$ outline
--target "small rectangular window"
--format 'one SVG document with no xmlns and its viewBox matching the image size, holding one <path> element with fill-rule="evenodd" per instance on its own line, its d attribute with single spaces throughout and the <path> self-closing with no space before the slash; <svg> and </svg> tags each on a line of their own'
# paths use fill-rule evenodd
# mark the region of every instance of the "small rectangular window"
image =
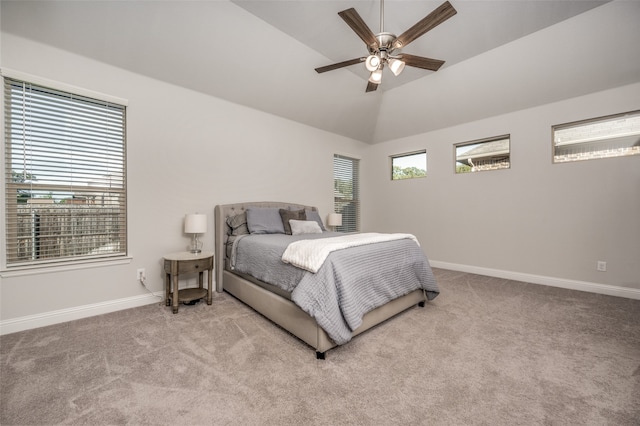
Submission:
<svg viewBox="0 0 640 426">
<path fill-rule="evenodd" d="M 461 143 L 454 145 L 454 152 L 456 160 L 455 165 L 455 169 L 456 173 L 465 173 L 481 171 L 504 169 L 510 168 L 510 135 L 504 135 L 495 137 Z"/>
<path fill-rule="evenodd" d="M 426 176 L 427 162 L 426 150 L 423 150 L 414 152 L 396 155 L 391 156 L 391 179 L 394 180 L 410 179 L 424 177 Z"/>
<path fill-rule="evenodd" d="M 636 155 L 640 154 L 640 111 L 636 111 L 552 126 L 553 138 L 553 159 L 554 163 L 577 161 L 593 159 Z"/>
</svg>

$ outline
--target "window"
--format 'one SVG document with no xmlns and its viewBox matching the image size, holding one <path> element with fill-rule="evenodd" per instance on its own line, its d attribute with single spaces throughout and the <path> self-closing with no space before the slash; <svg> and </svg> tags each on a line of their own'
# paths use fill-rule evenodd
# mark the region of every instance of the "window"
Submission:
<svg viewBox="0 0 640 426">
<path fill-rule="evenodd" d="M 336 213 L 342 214 L 342 226 L 337 226 L 336 231 L 341 232 L 355 232 L 359 230 L 360 212 L 359 189 L 359 160 L 335 154 L 334 157 L 334 209 Z"/>
<path fill-rule="evenodd" d="M 455 168 L 455 173 L 465 173 L 481 171 L 504 169 L 510 168 L 510 135 L 503 135 L 501 136 L 466 142 L 454 145 L 454 154 L 456 159 Z"/>
<path fill-rule="evenodd" d="M 424 150 L 408 153 L 391 156 L 391 180 L 399 180 L 417 178 L 426 176 L 427 164 L 426 150 Z"/>
<path fill-rule="evenodd" d="M 125 106 L 34 84 L 4 76 L 5 145 L 5 196 L 6 268 L 32 265 L 39 265 L 126 255 Z"/>
<path fill-rule="evenodd" d="M 640 111 L 631 112 L 570 123 L 552 126 L 553 138 L 553 163 L 578 161 L 592 159 L 636 155 L 640 154 Z"/>
</svg>

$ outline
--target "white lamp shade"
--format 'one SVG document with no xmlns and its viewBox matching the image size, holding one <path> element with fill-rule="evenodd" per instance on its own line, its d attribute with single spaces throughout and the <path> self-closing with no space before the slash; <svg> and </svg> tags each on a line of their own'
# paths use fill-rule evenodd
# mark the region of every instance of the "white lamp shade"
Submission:
<svg viewBox="0 0 640 426">
<path fill-rule="evenodd" d="M 331 213 L 328 215 L 327 224 L 330 226 L 342 226 L 342 215 L 338 213 Z"/>
<path fill-rule="evenodd" d="M 369 55 L 371 56 L 368 56 L 365 62 L 366 69 L 371 72 L 375 71 L 379 67 L 380 63 L 380 59 L 378 56 L 374 55 Z"/>
<path fill-rule="evenodd" d="M 184 231 L 186 233 L 194 234 L 205 233 L 207 230 L 207 218 L 206 214 L 188 214 L 185 216 Z"/>
<path fill-rule="evenodd" d="M 378 84 L 381 82 L 382 76 L 382 70 L 377 70 L 373 72 L 372 72 L 369 79 L 369 82 L 376 84 Z"/>
<path fill-rule="evenodd" d="M 395 76 L 398 76 L 403 70 L 405 66 L 404 62 L 400 60 L 391 58 L 388 62 L 390 70 L 392 71 Z"/>
</svg>

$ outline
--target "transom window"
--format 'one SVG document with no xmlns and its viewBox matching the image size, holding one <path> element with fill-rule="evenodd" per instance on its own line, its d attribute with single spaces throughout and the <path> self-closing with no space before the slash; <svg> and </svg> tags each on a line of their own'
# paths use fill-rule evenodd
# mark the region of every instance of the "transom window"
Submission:
<svg viewBox="0 0 640 426">
<path fill-rule="evenodd" d="M 553 126 L 553 159 L 554 163 L 578 161 L 593 159 L 636 155 L 640 154 L 640 111 L 634 111 L 620 114 Z"/>
<path fill-rule="evenodd" d="M 424 177 L 426 176 L 427 166 L 427 159 L 426 150 L 419 151 L 391 156 L 391 180 L 397 180 L 410 179 Z"/>
<path fill-rule="evenodd" d="M 4 77 L 5 142 L 5 192 L 6 268 L 47 264 L 126 255 L 126 182 L 125 151 L 125 106 L 11 78 Z"/>
<path fill-rule="evenodd" d="M 455 173 L 461 173 L 506 169 L 510 168 L 510 134 L 494 137 L 466 142 L 454 145 L 455 165 Z"/>
</svg>

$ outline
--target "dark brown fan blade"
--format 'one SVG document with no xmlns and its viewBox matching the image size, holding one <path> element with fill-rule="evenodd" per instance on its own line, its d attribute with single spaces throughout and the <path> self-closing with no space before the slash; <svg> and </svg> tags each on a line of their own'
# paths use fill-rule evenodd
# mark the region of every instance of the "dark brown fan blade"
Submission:
<svg viewBox="0 0 640 426">
<path fill-rule="evenodd" d="M 360 63 L 365 61 L 367 59 L 364 57 L 360 57 L 362 58 L 358 58 L 345 61 L 329 65 L 323 67 L 315 68 L 315 69 L 317 73 L 321 73 L 333 70 L 352 65 Z"/>
<path fill-rule="evenodd" d="M 403 53 L 397 56 L 405 63 L 405 65 L 429 70 L 436 71 L 445 63 L 445 61 L 434 59 Z"/>
<path fill-rule="evenodd" d="M 351 28 L 363 41 L 366 45 L 377 48 L 378 46 L 378 41 L 372 31 L 362 19 L 358 13 L 353 7 L 349 9 L 345 10 L 338 13 L 339 15 Z"/>
<path fill-rule="evenodd" d="M 457 12 L 453 6 L 447 1 L 433 11 L 428 15 L 406 31 L 399 36 L 394 43 L 394 48 L 403 48 L 416 39 L 443 22 L 456 14 Z"/>
<path fill-rule="evenodd" d="M 378 87 L 379 84 L 374 83 L 370 82 L 369 81 L 366 88 L 366 92 L 376 91 Z"/>
</svg>

